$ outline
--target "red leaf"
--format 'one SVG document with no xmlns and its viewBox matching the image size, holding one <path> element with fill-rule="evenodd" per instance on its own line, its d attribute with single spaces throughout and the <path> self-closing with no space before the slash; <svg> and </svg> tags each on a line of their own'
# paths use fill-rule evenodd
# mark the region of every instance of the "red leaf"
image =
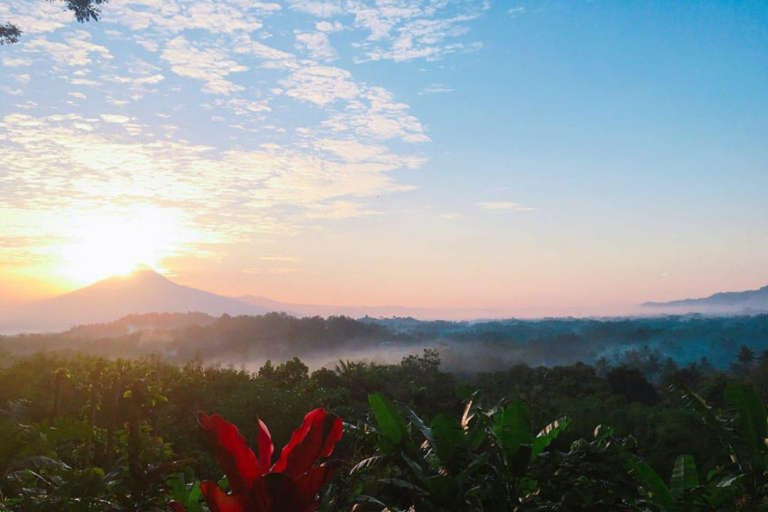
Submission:
<svg viewBox="0 0 768 512">
<path fill-rule="evenodd" d="M 259 477 L 255 481 L 250 498 L 254 508 L 253 512 L 292 512 L 285 507 L 285 500 L 282 496 L 290 493 L 285 493 L 281 490 L 286 489 L 290 490 L 291 484 L 290 478 L 286 475 L 278 473 L 269 473 Z"/>
<path fill-rule="evenodd" d="M 264 422 L 259 419 L 258 422 L 257 447 L 258 451 L 258 461 L 264 473 L 265 472 L 270 470 L 272 457 L 274 449 L 270 433 Z"/>
<path fill-rule="evenodd" d="M 340 418 L 321 409 L 316 409 L 305 416 L 302 426 L 293 433 L 289 442 L 284 448 L 277 463 L 272 468 L 272 472 L 283 472 L 297 478 L 311 469 L 321 458 L 328 457 L 332 452 L 342 433 L 342 423 Z"/>
<path fill-rule="evenodd" d="M 312 510 L 316 507 L 318 500 L 318 494 L 323 487 L 330 481 L 335 472 L 335 468 L 325 464 L 314 468 L 294 482 L 293 489 L 291 495 L 291 505 L 290 510 L 297 512 L 308 512 Z"/>
<path fill-rule="evenodd" d="M 226 421 L 217 414 L 209 416 L 199 412 L 198 419 L 201 426 L 207 433 L 216 458 L 221 468 L 228 478 L 229 485 L 234 494 L 243 495 L 247 493 L 251 487 L 255 478 L 265 472 L 268 468 L 262 469 L 253 452 L 248 446 L 245 439 L 240 433 L 236 426 Z"/>
<path fill-rule="evenodd" d="M 185 510 L 182 504 L 176 501 L 170 501 L 168 504 L 168 508 L 169 508 L 171 512 L 185 512 Z"/>
<path fill-rule="evenodd" d="M 215 482 L 209 481 L 203 481 L 200 485 L 201 490 L 209 507 L 212 512 L 252 512 L 245 509 L 245 498 L 242 496 L 226 494 Z"/>
</svg>

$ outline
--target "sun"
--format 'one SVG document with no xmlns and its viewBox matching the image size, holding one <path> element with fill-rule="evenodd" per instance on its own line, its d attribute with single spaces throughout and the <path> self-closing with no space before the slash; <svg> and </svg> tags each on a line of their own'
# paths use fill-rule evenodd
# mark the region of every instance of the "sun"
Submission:
<svg viewBox="0 0 768 512">
<path fill-rule="evenodd" d="M 63 276 L 69 280 L 81 284 L 87 284 L 108 277 L 118 275 L 128 275 L 138 267 L 148 266 L 157 270 L 161 270 L 162 260 L 176 253 L 181 240 L 181 230 L 176 217 L 163 210 L 149 209 L 117 217 L 97 216 L 93 218 L 82 218 L 68 226 L 68 243 L 59 248 Z"/>
</svg>

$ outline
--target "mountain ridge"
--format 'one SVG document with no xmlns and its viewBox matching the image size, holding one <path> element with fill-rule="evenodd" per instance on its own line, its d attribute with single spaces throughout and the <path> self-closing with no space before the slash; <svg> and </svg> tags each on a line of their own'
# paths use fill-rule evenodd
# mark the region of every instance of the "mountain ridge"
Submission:
<svg viewBox="0 0 768 512">
<path fill-rule="evenodd" d="M 700 298 L 691 298 L 662 302 L 645 302 L 640 305 L 647 308 L 683 310 L 687 312 L 718 313 L 727 313 L 750 312 L 768 311 L 768 285 L 757 289 L 740 291 L 722 292 L 715 293 L 709 296 Z"/>
<path fill-rule="evenodd" d="M 200 312 L 213 315 L 264 314 L 266 310 L 231 297 L 227 297 L 176 283 L 151 269 L 142 268 L 126 276 L 112 276 L 82 288 L 58 296 L 29 303 L 13 311 L 12 326 L 16 329 L 23 329 L 34 326 L 38 329 L 63 329 L 78 325 L 108 322 L 131 314 Z"/>
</svg>

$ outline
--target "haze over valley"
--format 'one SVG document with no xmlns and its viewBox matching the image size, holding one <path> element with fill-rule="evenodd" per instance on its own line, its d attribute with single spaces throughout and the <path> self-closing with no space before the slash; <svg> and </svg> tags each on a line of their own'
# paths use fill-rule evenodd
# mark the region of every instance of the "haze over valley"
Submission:
<svg viewBox="0 0 768 512">
<path fill-rule="evenodd" d="M 110 277 L 83 288 L 52 298 L 7 307 L 0 315 L 0 332 L 10 333 L 64 330 L 77 325 L 111 322 L 128 315 L 152 313 L 179 313 L 198 312 L 213 316 L 228 315 L 258 315 L 270 312 L 279 312 L 299 317 L 334 316 L 387 318 L 392 317 L 410 317 L 421 320 L 478 320 L 516 318 L 536 318 L 562 316 L 588 317 L 593 316 L 617 316 L 575 307 L 570 314 L 547 314 L 546 310 L 517 309 L 447 308 L 418 308 L 398 306 L 355 306 L 292 304 L 254 296 L 228 297 L 177 284 L 147 266 L 140 266 L 129 273 Z M 754 291 L 719 293 L 707 298 L 682 300 L 665 303 L 649 302 L 623 309 L 623 316 L 638 316 L 700 313 L 714 315 L 743 315 L 768 313 L 768 286 Z"/>
</svg>

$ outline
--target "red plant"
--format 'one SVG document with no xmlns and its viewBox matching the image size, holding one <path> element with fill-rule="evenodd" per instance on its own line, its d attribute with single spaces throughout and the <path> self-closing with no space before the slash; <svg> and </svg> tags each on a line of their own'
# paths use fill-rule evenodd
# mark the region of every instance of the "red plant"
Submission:
<svg viewBox="0 0 768 512">
<path fill-rule="evenodd" d="M 305 416 L 302 426 L 294 431 L 288 444 L 283 448 L 277 461 L 272 465 L 272 457 L 274 449 L 270 434 L 265 424 L 259 420 L 256 453 L 249 447 L 237 427 L 217 415 L 198 414 L 199 424 L 206 433 L 213 448 L 216 459 L 227 477 L 231 493 L 227 493 L 213 481 L 201 482 L 201 490 L 212 512 L 314 512 L 318 506 L 318 492 L 333 476 L 334 468 L 327 460 L 342 435 L 342 420 L 322 409 L 316 409 Z"/>
</svg>

